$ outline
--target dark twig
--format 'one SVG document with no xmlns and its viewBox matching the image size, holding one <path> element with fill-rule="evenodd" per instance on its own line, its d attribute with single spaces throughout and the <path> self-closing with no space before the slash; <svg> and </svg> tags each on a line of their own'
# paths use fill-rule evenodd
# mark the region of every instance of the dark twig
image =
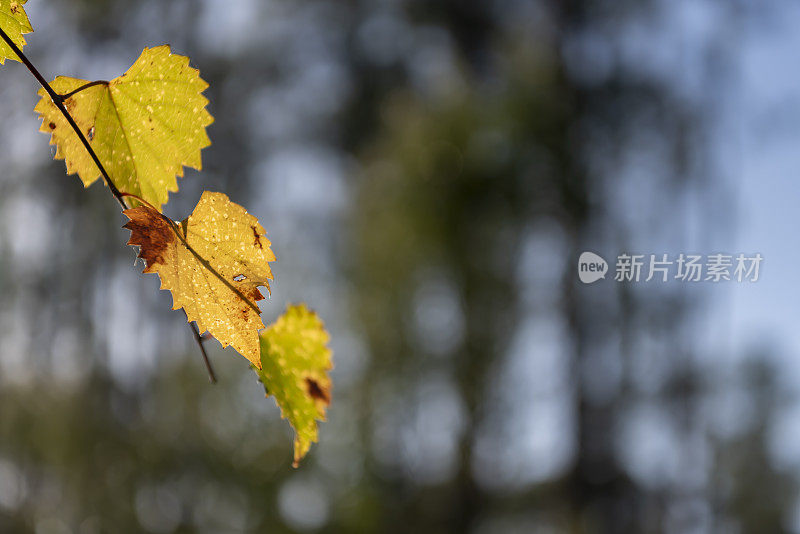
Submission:
<svg viewBox="0 0 800 534">
<path fill-rule="evenodd" d="M 204 361 L 207 371 L 210 383 L 216 384 L 217 379 L 209 358 L 205 349 L 204 343 L 205 339 L 203 337 L 199 332 L 198 328 L 194 322 L 189 322 L 190 327 L 200 348 Z M 188 322 L 188 315 L 187 320 Z"/>
<path fill-rule="evenodd" d="M 68 122 L 99 169 L 109 189 L 124 211 L 128 208 L 121 193 L 114 183 L 91 145 L 64 105 L 65 100 L 76 93 L 91 86 L 103 84 L 108 85 L 107 81 L 90 82 L 65 95 L 58 95 L 52 87 L 3 29 L 0 26 L 0 37 L 13 51 L 34 77 L 45 90 L 53 102 Z M 203 340 L 194 324 L 188 324 L 201 350 L 211 383 L 216 383 L 216 377 L 203 344 Z"/>
</svg>

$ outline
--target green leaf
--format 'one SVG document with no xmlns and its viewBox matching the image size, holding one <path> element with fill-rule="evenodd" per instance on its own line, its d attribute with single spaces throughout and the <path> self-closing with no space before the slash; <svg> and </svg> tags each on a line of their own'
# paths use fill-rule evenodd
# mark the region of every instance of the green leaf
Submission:
<svg viewBox="0 0 800 534">
<path fill-rule="evenodd" d="M 332 352 L 327 346 L 329 335 L 317 315 L 302 304 L 289 306 L 284 314 L 274 323 L 260 334 L 262 370 L 255 369 L 268 394 L 274 396 L 284 418 L 288 419 L 295 432 L 294 455 L 295 468 L 318 437 L 317 420 L 324 421 L 326 409 L 330 403 L 331 381 L 327 373 L 332 367 Z"/>
<path fill-rule="evenodd" d="M 114 183 L 121 192 L 134 194 L 160 209 L 168 200 L 168 193 L 178 191 L 176 176 L 183 176 L 183 166 L 202 169 L 201 150 L 211 144 L 205 129 L 214 120 L 205 108 L 209 101 L 201 95 L 208 85 L 190 65 L 187 57 L 171 54 L 168 45 L 150 49 L 146 48 L 131 68 L 123 75 L 106 84 L 95 85 L 79 91 L 65 100 L 64 104 L 90 143 Z M 42 97 L 35 109 L 43 119 L 40 131 L 52 134 L 51 143 L 57 146 L 56 159 L 65 159 L 68 175 L 77 173 L 87 188 L 100 177 L 100 171 L 64 117 L 42 88 L 38 93 Z M 87 84 L 86 80 L 58 76 L 51 84 L 58 94 L 65 95 Z"/>
<path fill-rule="evenodd" d="M 27 42 L 22 35 L 33 31 L 23 6 L 28 0 L 0 0 L 0 26 L 17 46 L 22 49 Z M 4 64 L 6 59 L 19 60 L 11 48 L 0 38 L 0 65 Z"/>
</svg>

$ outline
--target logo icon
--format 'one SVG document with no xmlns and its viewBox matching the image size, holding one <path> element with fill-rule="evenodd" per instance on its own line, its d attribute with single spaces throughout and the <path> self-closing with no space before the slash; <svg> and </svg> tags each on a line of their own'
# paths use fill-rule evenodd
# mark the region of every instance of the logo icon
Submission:
<svg viewBox="0 0 800 534">
<path fill-rule="evenodd" d="M 586 284 L 590 284 L 600 279 L 604 279 L 608 269 L 608 264 L 603 258 L 596 254 L 588 251 L 582 253 L 579 258 L 578 265 L 578 274 L 581 281 Z"/>
</svg>

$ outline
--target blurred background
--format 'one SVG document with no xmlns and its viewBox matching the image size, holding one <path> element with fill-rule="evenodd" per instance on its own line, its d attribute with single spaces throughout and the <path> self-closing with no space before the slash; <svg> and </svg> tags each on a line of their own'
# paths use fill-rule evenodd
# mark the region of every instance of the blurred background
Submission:
<svg viewBox="0 0 800 534">
<path fill-rule="evenodd" d="M 124 73 L 144 47 L 169 43 L 209 80 L 212 146 L 203 153 L 204 171 L 188 172 L 166 210 L 176 220 L 188 216 L 204 189 L 225 192 L 261 220 L 278 256 L 271 299 L 262 303 L 264 322 L 272 322 L 290 302 L 306 302 L 320 313 L 332 335 L 334 400 L 320 438 L 298 470 L 291 468 L 292 432 L 241 357 L 208 343 L 221 383 L 211 387 L 187 326 L 154 276 L 142 276 L 115 200 L 101 184 L 86 189 L 58 163 L 33 111 L 37 87 L 22 65 L 8 62 L 0 71 L 0 532 L 73 533 L 129 532 L 600 533 L 800 532 L 800 335 L 796 283 L 800 144 L 800 5 L 791 0 L 223 0 L 32 0 L 25 5 L 35 30 L 25 51 L 49 80 L 59 74 L 106 80 Z M 618 254 L 761 253 L 764 258 L 758 283 L 619 283 L 610 278 L 585 286 L 577 278 L 577 256 L 588 249 L 613 262 Z"/>
</svg>

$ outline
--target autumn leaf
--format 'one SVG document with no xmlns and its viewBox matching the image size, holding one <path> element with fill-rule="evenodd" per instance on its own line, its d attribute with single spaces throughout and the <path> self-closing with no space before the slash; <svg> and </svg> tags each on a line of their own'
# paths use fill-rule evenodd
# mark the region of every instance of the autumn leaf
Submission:
<svg viewBox="0 0 800 534">
<path fill-rule="evenodd" d="M 331 351 L 327 346 L 329 335 L 317 315 L 302 304 L 289 306 L 283 315 L 260 335 L 261 345 L 261 369 L 256 371 L 267 392 L 274 396 L 284 418 L 288 419 L 295 431 L 294 452 L 294 467 L 306 455 L 312 443 L 318 440 L 317 420 L 324 421 L 326 410 L 331 400 L 331 381 L 327 372 L 332 368 Z"/>
<path fill-rule="evenodd" d="M 0 0 L 0 27 L 21 50 L 27 42 L 22 35 L 33 31 L 23 6 L 28 0 Z M 4 41 L 0 40 L 0 65 L 4 64 L 6 59 L 19 60 L 14 52 Z"/>
<path fill-rule="evenodd" d="M 202 169 L 201 150 L 211 144 L 205 129 L 214 120 L 205 108 L 209 101 L 201 94 L 209 85 L 200 78 L 198 70 L 190 67 L 188 57 L 172 54 L 168 45 L 145 49 L 137 61 L 123 76 L 82 89 L 64 100 L 64 105 L 83 132 L 116 186 L 120 191 L 138 196 L 159 209 L 167 202 L 169 192 L 178 191 L 176 176 L 183 176 L 183 166 Z M 65 159 L 68 174 L 78 174 L 87 188 L 100 177 L 100 171 L 75 133 L 44 90 L 38 91 L 41 98 L 35 109 L 43 119 L 40 131 L 51 134 L 51 143 L 57 146 L 56 159 Z M 51 84 L 56 93 L 66 96 L 89 83 L 85 80 L 58 76 Z"/>
<path fill-rule="evenodd" d="M 221 193 L 204 192 L 193 213 L 179 224 L 173 223 L 151 207 L 141 206 L 123 211 L 130 221 L 123 226 L 132 231 L 128 244 L 140 247 L 139 256 L 146 262 L 145 273 L 157 273 L 161 280 L 161 288 L 173 292 L 173 309 L 184 308 L 189 321 L 196 321 L 200 332 L 207 331 L 225 347 L 230 345 L 259 368 L 261 361 L 258 331 L 264 327 L 257 302 L 265 297 L 257 287 L 263 286 L 268 289 L 272 274 L 269 263 L 276 260 L 264 230 L 255 217 Z"/>
</svg>

